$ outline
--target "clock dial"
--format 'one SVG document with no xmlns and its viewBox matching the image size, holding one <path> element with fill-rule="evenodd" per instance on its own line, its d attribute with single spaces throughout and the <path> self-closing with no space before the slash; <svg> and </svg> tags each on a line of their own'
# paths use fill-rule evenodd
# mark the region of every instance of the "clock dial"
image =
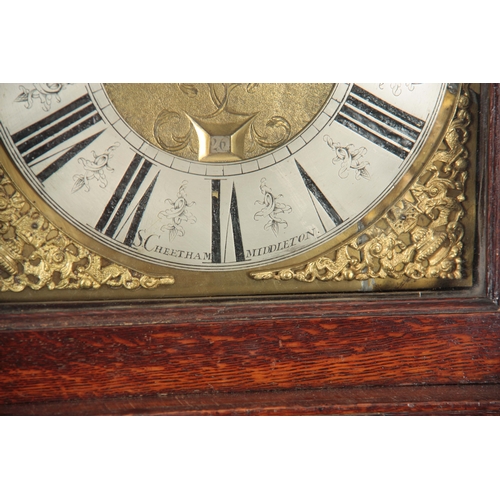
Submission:
<svg viewBox="0 0 500 500">
<path fill-rule="evenodd" d="M 54 216 L 86 236 L 85 243 L 95 241 L 116 260 L 123 256 L 136 262 L 189 270 L 223 271 L 256 268 L 298 258 L 308 252 L 318 253 L 379 216 L 411 180 L 432 151 L 426 144 L 437 143 L 454 111 L 457 89 L 446 84 L 409 84 L 405 85 L 359 84 L 284 85 L 280 86 L 248 84 L 193 85 L 3 84 L 0 91 L 0 133 L 5 146 L 24 180 L 53 212 Z"/>
</svg>

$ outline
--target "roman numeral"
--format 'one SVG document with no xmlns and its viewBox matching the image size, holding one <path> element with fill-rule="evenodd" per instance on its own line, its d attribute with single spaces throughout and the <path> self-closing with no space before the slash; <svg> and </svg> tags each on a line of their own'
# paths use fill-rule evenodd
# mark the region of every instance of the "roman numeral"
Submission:
<svg viewBox="0 0 500 500">
<path fill-rule="evenodd" d="M 222 263 L 222 242 L 221 219 L 221 181 L 215 178 L 211 183 L 212 230 L 211 242 L 212 260 L 213 263 Z M 229 208 L 229 218 L 231 223 L 232 235 L 235 257 L 237 262 L 245 261 L 243 242 L 241 230 L 236 190 L 233 182 Z M 228 221 L 225 238 L 224 251 L 224 263 L 226 259 L 229 241 L 229 219 Z"/>
<path fill-rule="evenodd" d="M 158 172 L 137 205 L 133 219 L 123 243 L 131 248 L 136 236 L 146 208 L 159 175 L 159 172 Z"/>
<path fill-rule="evenodd" d="M 20 131 L 12 135 L 12 139 L 22 156 L 28 166 L 32 166 L 36 160 L 47 153 L 56 149 L 60 145 L 64 143 L 93 125 L 101 121 L 101 117 L 92 103 L 88 93 L 57 111 Z M 79 152 L 77 150 L 67 161 Z"/>
<path fill-rule="evenodd" d="M 42 171 L 38 173 L 36 177 L 42 182 L 46 180 L 60 169 L 66 164 L 74 157 L 78 154 L 88 146 L 96 139 L 101 135 L 103 131 L 101 131 L 83 140 L 76 144 L 67 151 L 60 157 L 56 160 L 43 169 Z"/>
<path fill-rule="evenodd" d="M 361 136 L 404 160 L 412 149 L 423 127 L 425 122 L 386 102 L 354 84 L 350 94 L 335 120 Z"/>
<path fill-rule="evenodd" d="M 335 225 L 342 224 L 343 220 L 338 213 L 315 183 L 299 163 L 296 159 L 295 161 L 296 165 L 304 183 L 310 194 L 314 196 L 329 217 Z M 318 217 L 321 220 L 320 214 L 317 211 L 316 207 L 315 207 Z M 321 221 L 324 231 L 327 231 L 325 227 Z"/>
<path fill-rule="evenodd" d="M 213 263 L 221 263 L 221 232 L 220 209 L 220 180 L 214 178 L 211 182 L 211 194 L 212 216 L 211 254 Z"/>
<path fill-rule="evenodd" d="M 138 154 L 135 155 L 124 174 L 95 227 L 95 229 L 109 237 L 114 238 L 122 222 L 125 223 L 134 213 L 132 221 L 124 241 L 127 246 L 132 246 L 134 240 L 146 208 L 157 180 L 159 174 L 158 172 L 135 207 L 130 212 L 129 208 L 148 174 L 152 166 L 151 162 L 146 160 Z M 132 179 L 132 184 L 128 187 Z M 124 217 L 128 214 L 127 218 Z"/>
<path fill-rule="evenodd" d="M 239 214 L 238 209 L 236 192 L 234 183 L 233 183 L 231 199 L 230 208 L 230 215 L 232 226 L 233 240 L 235 252 L 236 260 L 237 262 L 241 262 L 245 260 L 244 254 L 244 250 L 241 231 Z M 227 234 L 226 236 L 226 247 L 227 245 Z"/>
</svg>

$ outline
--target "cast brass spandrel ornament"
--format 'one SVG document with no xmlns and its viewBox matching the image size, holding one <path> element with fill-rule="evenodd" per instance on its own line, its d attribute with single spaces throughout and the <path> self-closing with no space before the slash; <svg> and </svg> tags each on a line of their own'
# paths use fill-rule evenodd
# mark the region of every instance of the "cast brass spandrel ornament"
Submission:
<svg viewBox="0 0 500 500">
<path fill-rule="evenodd" d="M 57 229 L 31 205 L 12 183 L 5 171 L 0 164 L 0 291 L 20 292 L 27 288 L 34 290 L 48 289 L 53 290 L 97 289 L 103 286 L 133 290 L 138 288 L 151 289 L 164 285 L 174 285 L 174 278 L 170 276 L 154 277 L 135 272 L 125 267 L 109 261 L 83 247 Z"/>
<path fill-rule="evenodd" d="M 464 217 L 465 185 L 470 164 L 467 144 L 470 137 L 471 114 L 470 109 L 471 100 L 469 86 L 463 85 L 456 113 L 439 148 L 416 180 L 399 200 L 379 219 L 362 232 L 329 253 L 299 266 L 277 270 L 253 272 L 249 275 L 255 280 L 276 280 L 281 281 L 296 280 L 301 282 L 369 280 L 377 278 L 399 280 L 403 278 L 418 280 L 425 278 L 453 280 L 462 279 L 466 276 L 463 258 L 463 240 L 465 229 L 460 221 Z"/>
</svg>

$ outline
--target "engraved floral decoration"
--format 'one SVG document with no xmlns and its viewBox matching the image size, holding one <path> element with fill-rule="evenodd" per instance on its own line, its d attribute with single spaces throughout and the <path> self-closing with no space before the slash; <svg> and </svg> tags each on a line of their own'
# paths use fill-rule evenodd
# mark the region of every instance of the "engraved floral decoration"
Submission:
<svg viewBox="0 0 500 500">
<path fill-rule="evenodd" d="M 39 100 L 42 106 L 42 109 L 47 112 L 51 109 L 52 99 L 54 98 L 57 102 L 61 102 L 61 98 L 59 94 L 65 87 L 65 84 L 61 83 L 34 83 L 32 88 L 27 88 L 22 85 L 20 87 L 21 92 L 14 101 L 17 102 L 26 102 L 25 106 L 28 110 L 32 107 L 35 100 Z"/>
<path fill-rule="evenodd" d="M 190 115 L 185 112 L 179 112 L 166 109 L 159 114 L 154 125 L 154 137 L 165 150 L 174 153 L 186 150 L 195 155 L 198 153 L 195 140 L 198 136 L 195 130 L 194 121 L 201 127 L 208 136 L 215 135 L 209 130 L 221 127 L 221 116 L 225 115 L 222 124 L 224 131 L 224 135 L 231 136 L 248 125 L 248 131 L 244 133 L 248 138 L 248 151 L 252 152 L 259 146 L 266 149 L 276 148 L 288 140 L 291 134 L 291 125 L 283 116 L 272 116 L 266 122 L 264 127 L 260 129 L 255 125 L 254 119 L 260 112 L 245 113 L 238 109 L 237 101 L 232 99 L 235 90 L 242 87 L 247 94 L 253 94 L 259 90 L 259 84 L 255 83 L 242 84 L 238 83 L 227 83 L 211 84 L 178 84 L 179 90 L 191 99 L 201 98 L 202 85 L 208 87 L 208 97 L 214 111 L 201 115 Z"/>
<path fill-rule="evenodd" d="M 394 96 L 397 97 L 401 95 L 403 91 L 403 84 L 401 83 L 390 83 L 390 88 Z M 404 85 L 408 91 L 413 92 L 415 89 L 417 85 L 421 85 L 421 83 L 405 83 Z M 379 83 L 379 88 L 383 90 L 386 84 L 384 83 Z"/>
<path fill-rule="evenodd" d="M 352 169 L 356 172 L 355 176 L 356 180 L 363 178 L 369 180 L 370 176 L 369 172 L 367 168 L 370 164 L 366 161 L 360 161 L 367 151 L 366 148 L 362 147 L 355 149 L 354 145 L 350 144 L 344 147 L 339 142 L 335 143 L 330 136 L 325 135 L 324 140 L 333 151 L 335 155 L 332 160 L 333 165 L 340 162 L 341 164 L 338 174 L 340 178 L 344 179 L 348 177 L 351 169 Z"/>
<path fill-rule="evenodd" d="M 84 174 L 77 174 L 73 176 L 74 184 L 71 192 L 73 193 L 78 191 L 83 187 L 85 187 L 85 191 L 90 191 L 90 181 L 94 179 L 98 180 L 100 188 L 105 188 L 108 183 L 104 170 L 112 172 L 115 170 L 109 165 L 109 160 L 114 156 L 110 153 L 115 150 L 120 144 L 116 143 L 111 146 L 103 153 L 98 155 L 92 150 L 93 160 L 89 160 L 82 157 L 77 160 L 83 165 L 85 172 Z"/>
<path fill-rule="evenodd" d="M 288 223 L 283 218 L 279 217 L 282 214 L 290 213 L 293 209 L 289 206 L 277 200 L 283 196 L 282 194 L 276 196 L 272 193 L 272 189 L 267 186 L 265 177 L 261 179 L 260 188 L 261 192 L 264 196 L 262 201 L 257 200 L 255 203 L 264 207 L 255 214 L 253 219 L 257 221 L 261 219 L 268 220 L 264 226 L 265 230 L 271 229 L 277 237 L 281 226 L 284 228 L 288 227 Z"/>
<path fill-rule="evenodd" d="M 193 126 L 186 117 L 177 112 L 169 110 L 163 110 L 158 116 L 154 125 L 154 137 L 162 148 L 169 152 L 174 153 L 187 149 L 193 154 L 197 153 L 193 143 L 193 139 L 196 135 Z M 182 129 L 187 129 L 188 132 L 182 133 Z M 178 130 L 180 132 L 173 132 Z"/>
<path fill-rule="evenodd" d="M 250 273 L 252 278 L 258 280 L 297 280 L 302 282 L 367 280 L 377 278 L 387 278 L 400 279 L 404 277 L 416 280 L 424 278 L 439 279 L 460 279 L 466 276 L 462 256 L 464 227 L 460 221 L 465 213 L 462 203 L 465 199 L 465 184 L 469 162 L 466 144 L 469 138 L 469 126 L 471 122 L 469 87 L 464 85 L 459 99 L 457 111 L 440 147 L 404 196 L 378 220 L 362 232 L 332 252 L 298 267 L 270 271 Z"/>
<path fill-rule="evenodd" d="M 35 209 L 15 187 L 0 164 L 0 291 L 20 292 L 25 289 L 39 290 L 45 288 L 49 290 L 64 289 L 97 289 L 105 285 L 109 287 L 132 289 L 142 288 L 151 289 L 163 285 L 170 285 L 175 282 L 172 276 L 152 277 L 130 270 L 122 266 L 104 259 L 76 243 L 56 228 Z"/>
<path fill-rule="evenodd" d="M 169 231 L 169 240 L 172 241 L 178 236 L 182 237 L 186 233 L 183 225 L 184 221 L 193 224 L 197 221 L 196 217 L 187 209 L 193 206 L 195 202 L 188 203 L 186 196 L 186 187 L 189 182 L 185 181 L 180 185 L 176 200 L 166 199 L 165 202 L 169 204 L 170 208 L 159 212 L 158 217 L 161 219 L 167 219 L 168 223 L 161 227 L 161 231 Z"/>
</svg>

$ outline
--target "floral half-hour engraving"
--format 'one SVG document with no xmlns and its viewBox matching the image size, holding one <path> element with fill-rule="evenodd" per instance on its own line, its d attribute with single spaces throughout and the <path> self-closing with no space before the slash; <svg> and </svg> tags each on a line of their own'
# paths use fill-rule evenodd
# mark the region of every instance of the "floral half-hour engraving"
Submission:
<svg viewBox="0 0 500 500">
<path fill-rule="evenodd" d="M 39 100 L 42 106 L 42 109 L 47 112 L 51 109 L 52 98 L 55 98 L 57 102 L 62 102 L 59 94 L 64 88 L 66 84 L 60 83 L 33 83 L 34 88 L 29 89 L 21 85 L 20 88 L 21 92 L 15 100 L 15 102 L 25 102 L 25 108 L 30 109 L 33 105 L 35 99 Z"/>
<path fill-rule="evenodd" d="M 114 156 L 110 153 L 113 151 L 120 145 L 116 143 L 109 147 L 105 152 L 98 156 L 93 150 L 92 154 L 94 158 L 92 161 L 82 157 L 78 160 L 83 166 L 85 173 L 83 174 L 77 174 L 73 176 L 74 184 L 71 192 L 73 193 L 78 191 L 83 187 L 85 187 L 85 191 L 90 191 L 90 180 L 97 179 L 101 188 L 105 188 L 108 183 L 104 170 L 105 169 L 111 172 L 115 171 L 109 164 L 109 159 Z"/>
<path fill-rule="evenodd" d="M 185 233 L 185 230 L 182 224 L 186 222 L 193 224 L 197 221 L 196 217 L 187 209 L 196 204 L 194 202 L 188 203 L 186 196 L 186 187 L 188 182 L 184 181 L 181 185 L 177 194 L 177 198 L 174 202 L 170 199 L 166 199 L 165 202 L 171 207 L 163 211 L 159 212 L 158 217 L 161 219 L 167 219 L 168 223 L 161 227 L 161 231 L 169 231 L 169 240 L 172 241 L 178 236 L 182 237 Z"/>
<path fill-rule="evenodd" d="M 393 95 L 397 97 L 401 95 L 403 91 L 402 85 L 404 85 L 401 83 L 389 83 L 390 87 L 393 94 Z M 420 85 L 422 84 L 420 83 L 404 83 L 405 87 L 406 87 L 408 91 L 412 92 L 415 90 L 415 86 Z M 380 89 L 384 89 L 385 83 L 379 83 L 379 87 Z"/>
<path fill-rule="evenodd" d="M 330 136 L 325 135 L 324 140 L 333 151 L 335 155 L 332 160 L 333 165 L 341 161 L 340 169 L 338 173 L 339 177 L 343 179 L 347 178 L 351 169 L 356 171 L 355 177 L 358 181 L 361 177 L 370 180 L 370 175 L 367 168 L 370 164 L 366 161 L 360 161 L 367 151 L 366 148 L 362 147 L 354 150 L 354 145 L 350 144 L 344 147 L 339 143 L 334 143 Z"/>
<path fill-rule="evenodd" d="M 263 228 L 266 230 L 271 229 L 277 237 L 279 233 L 280 225 L 284 228 L 288 227 L 288 223 L 278 215 L 289 213 L 293 210 L 289 205 L 276 201 L 283 196 L 282 194 L 275 196 L 272 192 L 271 188 L 267 186 L 265 178 L 261 178 L 260 189 L 264 197 L 262 202 L 258 200 L 254 203 L 264 207 L 254 215 L 254 219 L 257 221 L 261 219 L 269 219 Z"/>
</svg>

